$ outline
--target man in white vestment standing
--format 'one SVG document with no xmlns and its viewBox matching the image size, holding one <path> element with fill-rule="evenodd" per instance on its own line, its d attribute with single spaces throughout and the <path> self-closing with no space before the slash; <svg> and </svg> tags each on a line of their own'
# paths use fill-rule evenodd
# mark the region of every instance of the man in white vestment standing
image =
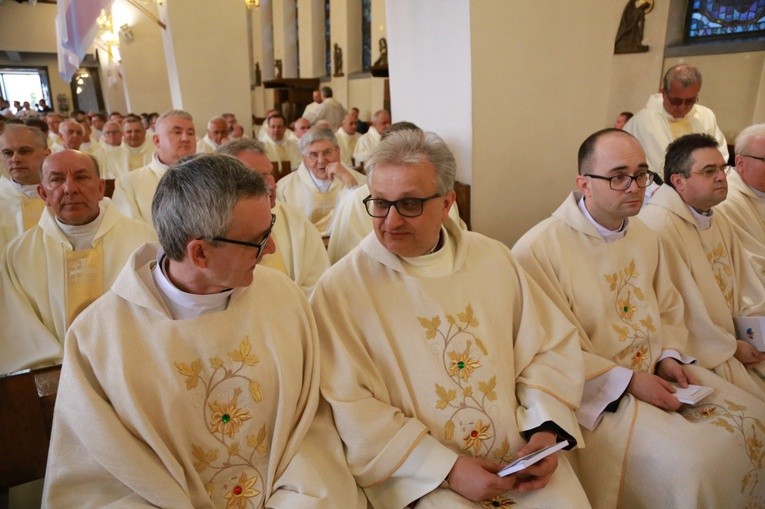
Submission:
<svg viewBox="0 0 765 509">
<path fill-rule="evenodd" d="M 310 117 L 315 116 L 320 108 L 323 101 L 323 97 L 320 89 L 317 89 L 312 92 L 312 96 L 313 102 L 308 104 L 304 110 L 302 116 L 306 118 Z"/>
<path fill-rule="evenodd" d="M 391 126 L 391 115 L 385 110 L 378 110 L 373 116 L 372 125 L 366 133 L 359 138 L 354 149 L 353 156 L 356 166 L 362 165 L 370 156 L 373 151 L 380 142 L 381 136 Z"/>
<path fill-rule="evenodd" d="M 156 122 L 156 132 L 153 136 L 153 142 L 157 149 L 152 156 L 152 160 L 148 165 L 128 173 L 117 179 L 113 197 L 114 205 L 125 215 L 151 224 L 151 204 L 153 196 L 160 178 L 167 170 L 170 165 L 174 165 L 183 157 L 195 153 L 195 131 L 193 119 L 189 113 L 181 110 L 171 110 L 162 114 Z"/>
<path fill-rule="evenodd" d="M 66 149 L 48 156 L 44 163 L 39 192 L 47 206 L 36 226 L 8 244 L 0 273 L 0 324 L 0 373 L 61 360 L 61 347 L 68 327 L 80 312 L 108 289 L 134 249 L 155 237 L 149 225 L 123 217 L 107 200 L 103 200 L 104 186 L 94 158 L 80 152 Z"/>
<path fill-rule="evenodd" d="M 715 213 L 714 208 L 727 197 L 726 174 L 731 170 L 717 148 L 717 141 L 709 135 L 691 133 L 669 144 L 664 166 L 664 183 L 654 194 L 650 202 L 640 213 L 639 217 L 660 236 L 667 254 L 671 275 L 684 300 L 686 325 L 690 333 L 688 354 L 698 359 L 700 365 L 713 370 L 722 377 L 765 400 L 765 352 L 760 352 L 736 335 L 734 318 L 745 316 L 765 316 L 765 290 L 730 222 L 724 215 Z"/>
<path fill-rule="evenodd" d="M 341 153 L 341 159 L 343 164 L 352 169 L 354 166 L 352 158 L 355 147 L 358 140 L 362 135 L 357 132 L 356 125 L 356 119 L 351 114 L 347 114 L 343 119 L 341 126 L 336 130 L 335 134 L 337 138 Z"/>
<path fill-rule="evenodd" d="M 147 165 L 151 163 L 155 147 L 153 141 L 146 136 L 147 132 L 143 124 L 140 120 L 132 118 L 127 118 L 122 122 L 123 134 L 123 139 L 122 148 L 127 156 L 128 171 L 132 171 Z"/>
<path fill-rule="evenodd" d="M 161 245 L 148 243 L 134 253 L 110 290 L 80 316 L 68 332 L 48 460 L 44 497 L 47 507 L 151 506 L 156 507 L 344 508 L 365 509 L 366 503 L 342 459 L 342 446 L 319 390 L 318 344 L 314 319 L 305 296 L 295 284 L 277 271 L 257 266 L 263 254 L 274 252 L 271 234 L 274 221 L 264 179 L 227 155 L 201 155 L 169 169 L 160 181 L 153 202 L 153 220 Z"/>
<path fill-rule="evenodd" d="M 196 145 L 197 153 L 204 154 L 212 153 L 222 145 L 227 139 L 229 131 L 229 125 L 225 118 L 221 117 L 215 117 L 210 119 L 207 125 L 207 131 L 205 135 Z"/>
<path fill-rule="evenodd" d="M 263 139 L 270 160 L 274 162 L 280 162 L 289 161 L 292 172 L 299 166 L 302 159 L 297 143 L 286 135 L 286 120 L 280 113 L 275 113 L 268 117 L 266 121 L 268 125 L 267 133 Z"/>
<path fill-rule="evenodd" d="M 97 149 L 92 154 L 98 162 L 101 178 L 108 179 L 115 179 L 119 176 L 128 172 L 128 167 L 127 156 L 122 147 L 123 135 L 121 126 L 118 123 L 109 121 L 103 125 L 102 140 Z"/>
<path fill-rule="evenodd" d="M 276 183 L 274 179 L 272 163 L 268 158 L 263 143 L 253 139 L 244 138 L 227 143 L 218 149 L 217 152 L 234 156 L 247 167 L 259 173 L 264 179 L 268 187 L 272 213 L 276 218 L 272 234 L 275 252 L 266 254 L 259 264 L 281 271 L 298 284 L 309 298 L 317 281 L 329 266 L 329 259 L 321 237 L 318 231 L 299 208 L 276 200 Z"/>
<path fill-rule="evenodd" d="M 512 249 L 520 264 L 579 329 L 586 374 L 582 404 L 577 413 L 587 447 L 577 451 L 580 478 L 594 507 L 697 507 L 700 500 L 708 507 L 757 507 L 763 500 L 765 482 L 758 482 L 765 469 L 747 454 L 747 443 L 759 433 L 744 425 L 735 433 L 714 422 L 719 419 L 732 429 L 741 421 L 765 424 L 765 403 L 705 369 L 691 364 L 696 360 L 686 355 L 688 330 L 684 326 L 682 297 L 672 283 L 666 258 L 657 235 L 635 217 L 642 206 L 645 190 L 653 179 L 640 143 L 626 132 L 612 128 L 596 132 L 582 143 L 578 156 L 577 188 L 551 216 L 527 232 Z M 683 407 L 670 383 L 686 386 L 690 383 L 715 387 L 716 393 L 695 407 Z M 726 468 L 720 470 L 718 460 L 725 457 Z M 654 483 L 653 479 L 673 479 L 669 482 Z M 747 478 L 754 464 L 754 474 Z"/>
<path fill-rule="evenodd" d="M 362 174 L 344 166 L 340 161 L 340 152 L 336 138 L 330 129 L 314 127 L 300 139 L 299 147 L 302 154 L 302 162 L 297 170 L 282 178 L 277 184 L 277 199 L 300 209 L 324 237 L 330 235 L 330 226 L 335 208 L 353 189 L 366 182 L 366 177 Z"/>
<path fill-rule="evenodd" d="M 374 232 L 342 260 L 328 269 L 311 297 L 320 335 L 322 359 L 322 393 L 331 404 L 351 471 L 375 508 L 579 507 L 589 507 L 587 499 L 566 458 L 554 454 L 514 475 L 500 478 L 496 473 L 511 459 L 568 439 L 570 448 L 582 439 L 574 412 L 579 403 L 583 381 L 582 360 L 576 329 L 526 275 L 503 244 L 475 233 L 462 231 L 447 217 L 454 200 L 455 160 L 445 143 L 435 134 L 404 129 L 383 140 L 369 161 L 371 195 L 365 202 L 369 214 L 374 217 Z"/>
<path fill-rule="evenodd" d="M 328 122 L 330 130 L 335 131 L 339 128 L 346 113 L 345 109 L 340 102 L 334 99 L 331 87 L 325 86 L 320 89 L 322 100 L 319 107 L 313 112 L 304 113 L 303 117 L 309 120 L 312 125 L 322 120 Z"/>
<path fill-rule="evenodd" d="M 623 129 L 636 137 L 645 151 L 650 170 L 659 176 L 663 175 L 663 163 L 666 149 L 670 142 L 686 134 L 703 133 L 711 135 L 716 139 L 718 148 L 724 160 L 728 161 L 728 151 L 725 138 L 717 124 L 715 116 L 711 109 L 698 104 L 702 81 L 701 73 L 696 67 L 686 64 L 678 64 L 667 70 L 663 78 L 659 93 L 651 95 L 645 107 L 636 114 L 624 125 Z M 654 192 L 655 186 L 649 188 L 649 196 Z"/>
<path fill-rule="evenodd" d="M 755 124 L 744 129 L 736 137 L 735 154 L 735 169 L 728 174 L 728 197 L 715 208 L 727 217 L 747 252 L 761 280 L 765 282 L 765 124 Z"/>
<path fill-rule="evenodd" d="M 50 153 L 45 135 L 39 129 L 21 125 L 7 124 L 0 136 L 0 152 L 8 175 L 0 175 L 0 253 L 4 250 L 9 241 L 37 224 L 45 206 L 37 191 L 37 187 L 40 182 L 40 172 L 43 161 Z"/>
</svg>

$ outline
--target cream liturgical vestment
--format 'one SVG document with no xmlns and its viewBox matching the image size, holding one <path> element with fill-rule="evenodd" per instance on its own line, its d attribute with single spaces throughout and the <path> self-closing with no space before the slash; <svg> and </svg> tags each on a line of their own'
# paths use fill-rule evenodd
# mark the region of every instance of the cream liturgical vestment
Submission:
<svg viewBox="0 0 765 509">
<path fill-rule="evenodd" d="M 288 204 L 277 201 L 272 213 L 276 216 L 272 236 L 276 246 L 276 252 L 264 256 L 260 264 L 283 272 L 300 286 L 307 296 L 310 296 L 316 283 L 320 277 L 329 266 L 329 260 L 320 234 L 305 216 L 303 212 L 297 208 Z"/>
<path fill-rule="evenodd" d="M 90 249 L 75 250 L 48 209 L 44 211 L 38 225 L 8 245 L 0 276 L 0 290 L 2 301 L 0 314 L 0 373 L 60 360 L 59 343 L 63 344 L 65 334 L 74 317 L 98 297 L 108 290 L 132 252 L 141 245 L 156 238 L 152 229 L 143 223 L 126 218 L 104 199 L 101 204 L 100 221 Z"/>
<path fill-rule="evenodd" d="M 412 260 L 415 265 L 448 263 L 441 275 L 411 275 L 409 263 L 388 251 L 371 233 L 357 249 L 330 268 L 320 280 L 312 297 L 321 342 L 322 362 L 322 393 L 331 404 L 350 468 L 375 508 L 399 509 L 418 499 L 417 509 L 500 507 L 590 507 L 569 463 L 562 455 L 550 483 L 542 489 L 526 493 L 509 492 L 482 503 L 471 502 L 441 484 L 459 455 L 482 457 L 496 463 L 508 463 L 525 443 L 521 434 L 551 420 L 580 444 L 581 436 L 574 412 L 580 401 L 583 378 L 581 354 L 575 328 L 516 263 L 506 246 L 475 233 L 462 231 L 448 219 L 441 235 L 447 240 L 439 251 Z"/>
<path fill-rule="evenodd" d="M 203 138 L 196 143 L 196 150 L 198 154 L 209 154 L 215 152 L 219 145 L 216 144 L 210 139 L 207 133 Z"/>
<path fill-rule="evenodd" d="M 152 156 L 156 149 L 151 139 L 151 135 L 148 132 L 145 142 L 139 147 L 131 147 L 123 141 L 121 146 L 127 155 L 129 172 L 150 164 L 152 160 Z"/>
<path fill-rule="evenodd" d="M 320 403 L 318 354 L 315 324 L 304 295 L 291 281 L 271 269 L 257 267 L 250 287 L 232 290 L 224 310 L 173 320 L 151 272 L 157 262 L 159 245 L 148 244 L 133 255 L 109 292 L 84 312 L 72 326 L 67 337 L 48 462 L 44 497 L 48 507 L 128 507 L 207 508 L 365 508 L 365 502 L 342 460 L 341 445 L 325 402 Z"/>
<path fill-rule="evenodd" d="M 765 431 L 765 403 L 705 369 L 694 366 L 690 368 L 701 384 L 716 388 L 715 394 L 695 406 L 684 406 L 680 412 L 666 412 L 625 393 L 633 372 L 653 373 L 658 361 L 668 356 L 687 362 L 693 360 L 683 356 L 688 333 L 683 322 L 683 302 L 670 277 L 666 258 L 657 235 L 637 219 L 631 219 L 622 233 L 608 232 L 615 237 L 607 241 L 578 207 L 580 193 L 572 193 L 551 217 L 528 231 L 512 249 L 523 267 L 579 329 L 586 370 L 585 390 L 578 414 L 587 448 L 577 450 L 582 482 L 594 508 L 637 507 L 710 507 L 761 507 L 765 502 L 765 450 L 759 445 Z M 622 396 L 616 409 L 605 409 Z"/>
<path fill-rule="evenodd" d="M 331 235 L 327 250 L 331 263 L 335 263 L 358 245 L 361 240 L 373 231 L 372 217 L 367 213 L 363 200 L 370 195 L 369 185 L 365 183 L 352 191 L 336 206 L 330 228 Z M 455 200 L 449 211 L 449 217 L 458 224 L 461 229 L 467 229 L 467 225 L 462 220 L 459 215 L 459 210 Z"/>
<path fill-rule="evenodd" d="M 761 362 L 748 371 L 734 356 L 736 349 L 736 337 L 733 318 L 741 316 L 765 316 L 765 290 L 747 256 L 730 223 L 723 215 L 714 213 L 706 219 L 706 228 L 701 228 L 691 211 L 674 189 L 665 184 L 658 189 L 647 206 L 638 215 L 648 226 L 659 234 L 668 257 L 671 276 L 685 303 L 685 321 L 690 334 L 687 353 L 698 359 L 700 365 L 714 371 L 736 385 L 765 400 L 765 363 Z"/>
<path fill-rule="evenodd" d="M 113 200 L 115 207 L 128 217 L 139 220 L 152 225 L 151 203 L 160 179 L 167 170 L 168 166 L 160 162 L 155 152 L 149 165 L 127 173 L 116 180 Z"/>
<path fill-rule="evenodd" d="M 293 172 L 302 162 L 302 156 L 296 142 L 290 139 L 286 133 L 280 144 L 267 135 L 263 139 L 268 157 L 273 162 L 289 161 Z"/>
<path fill-rule="evenodd" d="M 726 199 L 715 207 L 716 212 L 724 215 L 729 220 L 737 236 L 743 245 L 761 280 L 765 283 L 765 193 L 758 193 L 743 181 L 738 172 L 734 170 L 727 176 L 728 186 L 728 194 Z"/>
<path fill-rule="evenodd" d="M 129 171 L 127 153 L 123 150 L 122 146 L 115 146 L 104 144 L 98 147 L 92 154 L 99 163 L 99 169 L 100 177 L 104 179 L 115 179 Z"/>
<path fill-rule="evenodd" d="M 632 117 L 625 125 L 623 129 L 637 138 L 640 142 L 645 152 L 651 171 L 663 176 L 663 171 L 666 148 L 670 143 L 684 134 L 697 133 L 704 133 L 712 136 L 718 141 L 718 148 L 726 162 L 729 156 L 726 139 L 717 124 L 715 115 L 712 110 L 699 104 L 695 104 L 688 114 L 683 119 L 675 119 L 664 109 L 662 93 L 650 95 L 645 107 Z"/>
<path fill-rule="evenodd" d="M 306 166 L 302 162 L 297 170 L 284 177 L 277 182 L 277 199 L 299 208 L 319 231 L 322 236 L 326 236 L 331 233 L 330 226 L 335 208 L 348 193 L 349 189 L 340 179 L 333 179 L 327 190 L 323 192 L 318 188 Z M 367 181 L 364 175 L 351 169 L 346 168 L 353 176 L 359 185 L 363 184 Z"/>
<path fill-rule="evenodd" d="M 350 135 L 341 128 L 336 130 L 335 134 L 341 153 L 341 160 L 344 165 L 350 168 L 354 167 L 352 159 L 355 147 L 358 140 L 361 136 L 361 134 L 357 132 L 352 135 Z"/>
<path fill-rule="evenodd" d="M 0 253 L 4 248 L 14 238 L 37 224 L 45 206 L 44 201 L 38 196 L 35 185 L 34 190 L 30 187 L 28 192 L 24 192 L 21 186 L 3 174 L 0 178 Z"/>
<path fill-rule="evenodd" d="M 372 151 L 379 145 L 381 138 L 381 134 L 372 126 L 370 126 L 369 130 L 358 139 L 353 154 L 356 165 L 359 165 L 367 160 L 370 156 Z"/>
</svg>

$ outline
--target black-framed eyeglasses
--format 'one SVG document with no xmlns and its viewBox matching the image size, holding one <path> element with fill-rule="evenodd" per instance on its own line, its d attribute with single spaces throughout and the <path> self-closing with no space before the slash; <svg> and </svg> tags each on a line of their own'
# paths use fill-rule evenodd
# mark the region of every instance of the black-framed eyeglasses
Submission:
<svg viewBox="0 0 765 509">
<path fill-rule="evenodd" d="M 663 92 L 666 96 L 668 101 L 672 106 L 677 107 L 685 105 L 686 106 L 692 106 L 697 103 L 699 99 L 698 96 L 686 99 L 678 98 L 674 98 L 670 96 L 667 92 Z"/>
<path fill-rule="evenodd" d="M 757 160 L 761 162 L 765 162 L 765 157 L 762 157 L 744 154 L 739 154 L 743 157 L 746 157 Z"/>
<path fill-rule="evenodd" d="M 425 202 L 443 196 L 439 194 L 435 194 L 425 198 L 402 198 L 394 201 L 390 201 L 383 199 L 374 199 L 370 195 L 365 198 L 363 202 L 369 215 L 375 218 L 383 218 L 387 216 L 391 207 L 395 207 L 400 216 L 411 218 L 420 216 L 423 212 Z"/>
<path fill-rule="evenodd" d="M 210 240 L 221 242 L 234 244 L 257 248 L 257 253 L 256 258 L 260 258 L 263 249 L 266 245 L 269 239 L 276 220 L 275 214 L 271 214 L 271 220 L 269 228 L 266 231 L 262 240 L 258 243 L 230 239 L 223 237 L 214 237 Z"/>
<path fill-rule="evenodd" d="M 592 174 L 584 174 L 585 177 L 589 177 L 597 179 L 609 181 L 609 185 L 612 190 L 627 190 L 632 185 L 633 180 L 639 188 L 645 188 L 650 185 L 654 178 L 654 174 L 651 172 L 642 172 L 635 175 L 619 175 L 608 177 Z"/>
</svg>

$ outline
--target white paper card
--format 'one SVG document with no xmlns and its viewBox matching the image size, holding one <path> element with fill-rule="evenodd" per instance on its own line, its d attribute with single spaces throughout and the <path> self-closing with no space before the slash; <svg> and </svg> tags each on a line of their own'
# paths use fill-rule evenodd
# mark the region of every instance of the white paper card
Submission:
<svg viewBox="0 0 765 509">
<path fill-rule="evenodd" d="M 500 477 L 504 477 L 525 469 L 546 457 L 568 446 L 569 442 L 566 440 L 562 441 L 517 459 L 507 465 L 497 473 Z"/>
</svg>

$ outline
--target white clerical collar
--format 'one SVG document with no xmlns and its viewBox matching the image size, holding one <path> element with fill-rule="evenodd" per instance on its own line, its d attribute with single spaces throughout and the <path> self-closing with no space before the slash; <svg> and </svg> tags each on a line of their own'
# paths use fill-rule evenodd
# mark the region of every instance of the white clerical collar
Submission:
<svg viewBox="0 0 765 509">
<path fill-rule="evenodd" d="M 333 181 L 329 180 L 322 180 L 317 178 L 310 170 L 311 169 L 306 168 L 311 179 L 320 191 L 320 192 L 325 193 L 328 191 Z"/>
<path fill-rule="evenodd" d="M 706 230 L 710 228 L 712 223 L 713 215 L 713 210 L 710 209 L 707 213 L 699 212 L 692 207 L 690 205 L 686 204 L 693 217 L 698 229 L 701 230 Z"/>
<path fill-rule="evenodd" d="M 409 275 L 429 277 L 441 277 L 452 273 L 453 271 L 456 254 L 456 242 L 448 233 L 446 229 L 442 226 L 440 231 L 439 240 L 434 247 L 435 251 L 416 257 L 400 257 L 406 271 Z M 439 244 L 444 244 L 439 248 Z"/>
<path fill-rule="evenodd" d="M 105 210 L 105 205 L 103 201 L 99 203 L 99 212 L 97 217 L 92 221 L 83 225 L 70 225 L 62 223 L 56 216 L 56 224 L 72 246 L 74 251 L 91 249 L 93 240 L 102 222 Z"/>
<path fill-rule="evenodd" d="M 765 202 L 765 192 L 760 191 L 752 187 L 747 185 L 751 190 L 753 193 L 761 202 Z M 743 183 L 743 178 L 742 181 Z"/>
<path fill-rule="evenodd" d="M 629 218 L 625 219 L 619 229 L 613 230 L 606 228 L 597 222 L 591 215 L 587 209 L 584 202 L 584 195 L 578 200 L 578 207 L 585 217 L 593 226 L 596 230 L 603 238 L 608 243 L 622 239 L 626 234 L 629 224 Z"/>
<path fill-rule="evenodd" d="M 213 294 L 200 295 L 187 293 L 179 289 L 171 282 L 166 273 L 168 260 L 163 250 L 159 250 L 157 257 L 157 262 L 152 270 L 152 276 L 159 292 L 173 319 L 186 319 L 225 310 L 233 289 Z"/>
<path fill-rule="evenodd" d="M 39 184 L 32 184 L 28 185 L 20 184 L 16 182 L 11 179 L 11 181 L 18 190 L 21 193 L 25 196 L 29 198 L 35 198 L 39 196 L 37 189 Z"/>
</svg>

